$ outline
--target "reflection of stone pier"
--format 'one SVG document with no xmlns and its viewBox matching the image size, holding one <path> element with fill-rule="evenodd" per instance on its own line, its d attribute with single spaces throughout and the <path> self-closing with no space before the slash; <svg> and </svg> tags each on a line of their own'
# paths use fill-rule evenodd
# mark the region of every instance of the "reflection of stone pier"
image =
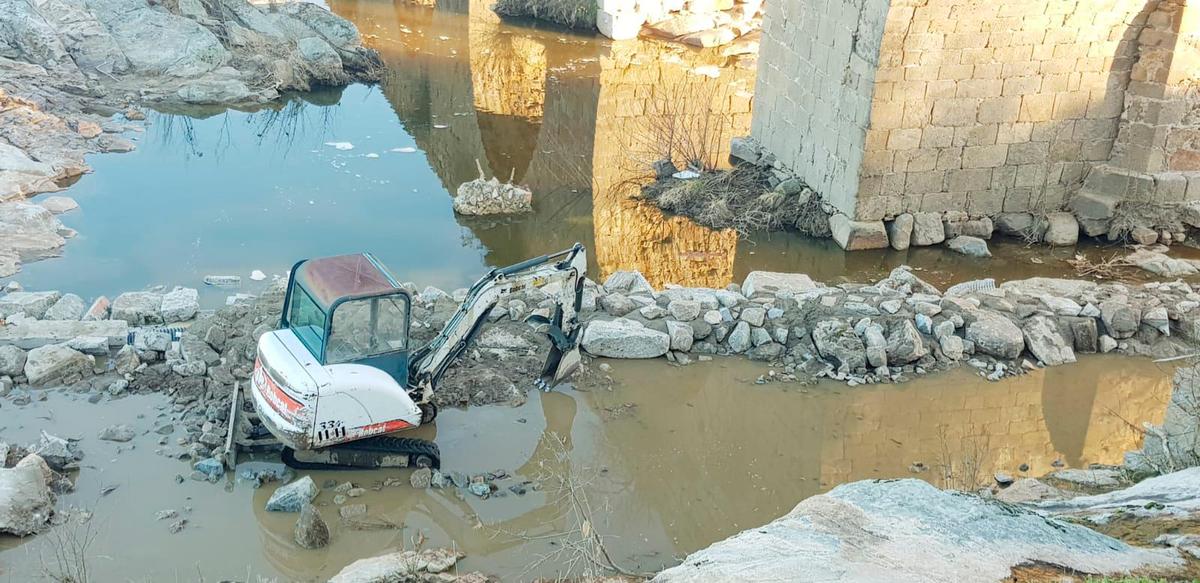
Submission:
<svg viewBox="0 0 1200 583">
<path fill-rule="evenodd" d="M 715 52 L 697 52 L 664 43 L 634 42 L 607 47 L 570 37 L 505 25 L 492 13 L 486 0 L 463 0 L 426 7 L 355 0 L 330 0 L 333 10 L 357 23 L 389 66 L 382 90 L 448 192 L 478 176 L 477 161 L 487 175 L 527 185 L 534 193 L 534 215 L 510 219 L 458 219 L 485 248 L 489 265 L 504 265 L 581 241 L 594 249 L 596 278 L 620 269 L 640 269 L 657 286 L 669 283 L 722 286 L 731 280 L 738 242 L 735 232 L 715 232 L 630 200 L 657 154 L 654 147 L 663 124 L 670 124 L 695 145 L 706 143 L 706 157 L 716 162 L 727 159 L 729 137 L 748 133 L 752 71 L 723 66 L 726 60 Z"/>
</svg>

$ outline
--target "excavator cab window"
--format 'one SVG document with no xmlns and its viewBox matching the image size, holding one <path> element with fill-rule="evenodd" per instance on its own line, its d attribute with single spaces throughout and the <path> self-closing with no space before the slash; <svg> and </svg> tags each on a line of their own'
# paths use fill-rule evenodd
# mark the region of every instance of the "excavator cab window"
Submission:
<svg viewBox="0 0 1200 583">
<path fill-rule="evenodd" d="M 408 298 L 404 293 L 384 296 L 353 299 L 338 303 L 335 308 L 331 322 L 325 355 L 325 364 L 335 364 L 360 361 L 365 359 L 407 350 L 408 320 Z"/>
<path fill-rule="evenodd" d="M 319 357 L 325 341 L 325 326 L 326 314 L 303 287 L 296 286 L 291 298 L 288 316 L 289 326 L 298 338 L 315 356 Z"/>
</svg>

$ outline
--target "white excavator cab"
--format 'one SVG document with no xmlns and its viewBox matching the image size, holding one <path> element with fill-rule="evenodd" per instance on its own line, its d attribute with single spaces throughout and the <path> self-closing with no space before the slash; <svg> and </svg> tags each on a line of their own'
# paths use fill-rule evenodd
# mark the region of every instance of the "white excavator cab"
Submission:
<svg viewBox="0 0 1200 583">
<path fill-rule="evenodd" d="M 436 445 L 425 441 L 380 436 L 431 422 L 438 412 L 432 401 L 439 379 L 472 341 L 501 297 L 533 288 L 541 288 L 553 307 L 528 317 L 525 322 L 541 327 L 550 339 L 547 362 L 537 384 L 545 390 L 566 379 L 580 364 L 578 315 L 586 270 L 585 248 L 578 244 L 566 250 L 490 271 L 467 290 L 466 298 L 434 340 L 419 348 L 410 347 L 409 336 L 411 297 L 374 256 L 365 253 L 299 261 L 292 269 L 278 329 L 261 335 L 250 387 L 259 420 L 285 447 L 285 462 L 298 467 L 427 465 L 436 467 L 440 462 Z"/>
</svg>

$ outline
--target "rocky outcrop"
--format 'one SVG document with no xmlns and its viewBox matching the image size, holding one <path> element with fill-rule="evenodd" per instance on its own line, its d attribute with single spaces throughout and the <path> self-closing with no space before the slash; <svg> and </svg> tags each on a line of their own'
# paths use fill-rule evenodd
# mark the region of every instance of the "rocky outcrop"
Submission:
<svg viewBox="0 0 1200 583">
<path fill-rule="evenodd" d="M 663 571 L 652 580 L 659 583 L 749 580 L 833 580 L 850 582 L 1001 581 L 1009 577 L 1014 566 L 1042 562 L 1083 574 L 1173 571 L 1184 564 L 1176 551 L 1140 549 L 1080 526 L 972 495 L 938 490 L 924 481 L 910 480 L 866 481 L 837 486 L 827 494 L 807 498 L 786 515 L 764 526 L 753 528 L 687 556 L 681 565 Z"/>
<path fill-rule="evenodd" d="M 1200 466 L 1200 365 L 1178 368 L 1174 373 L 1172 394 L 1161 426 L 1146 424 L 1142 450 L 1126 453 L 1125 466 L 1136 472 L 1162 473 L 1188 467 Z"/>
<path fill-rule="evenodd" d="M 448 549 L 425 549 L 418 551 L 412 550 L 400 551 L 356 561 L 348 565 L 330 579 L 328 583 L 381 583 L 397 581 L 444 581 L 448 583 L 463 581 L 483 582 L 489 580 L 482 575 L 450 572 L 464 555 L 456 551 Z"/>
<path fill-rule="evenodd" d="M 528 189 L 509 183 L 502 183 L 494 177 L 488 180 L 481 178 L 461 184 L 453 201 L 453 208 L 456 213 L 471 216 L 483 216 L 509 214 L 520 214 L 532 212 L 532 194 Z"/>
</svg>

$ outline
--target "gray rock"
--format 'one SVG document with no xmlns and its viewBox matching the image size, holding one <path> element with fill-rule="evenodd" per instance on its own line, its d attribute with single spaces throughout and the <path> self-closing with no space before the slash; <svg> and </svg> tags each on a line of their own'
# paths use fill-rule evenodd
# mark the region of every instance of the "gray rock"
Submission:
<svg viewBox="0 0 1200 583">
<path fill-rule="evenodd" d="M 685 322 L 697 319 L 700 315 L 701 306 L 699 301 L 689 300 L 677 299 L 670 302 L 667 307 L 668 312 L 677 320 Z"/>
<path fill-rule="evenodd" d="M 742 353 L 750 349 L 752 345 L 751 331 L 751 327 L 746 321 L 739 321 L 728 335 L 728 343 L 731 351 L 735 353 Z"/>
<path fill-rule="evenodd" d="M 957 361 L 962 359 L 965 352 L 965 348 L 963 339 L 955 335 L 944 335 L 938 339 L 940 349 L 945 356 L 951 360 Z"/>
<path fill-rule="evenodd" d="M 1121 484 L 1121 474 L 1119 470 L 1111 469 L 1063 469 L 1051 473 L 1048 477 L 1058 480 L 1086 487 L 1093 488 L 1115 487 Z"/>
<path fill-rule="evenodd" d="M 742 293 L 746 298 L 763 297 L 774 297 L 777 292 L 788 292 L 796 295 L 819 287 L 809 276 L 803 274 L 760 271 L 752 271 L 745 279 L 742 285 Z M 736 305 L 737 298 L 733 297 L 730 303 L 718 293 L 718 298 L 724 306 Z"/>
<path fill-rule="evenodd" d="M 782 344 L 775 342 L 768 342 L 751 348 L 746 354 L 749 359 L 759 361 L 773 361 L 778 359 L 783 355 L 785 348 Z"/>
<path fill-rule="evenodd" d="M 420 489 L 424 489 L 428 488 L 432 485 L 433 471 L 428 468 L 419 468 L 412 473 L 410 477 L 410 483 L 413 488 Z"/>
<path fill-rule="evenodd" d="M 865 368 L 866 362 L 865 346 L 862 341 L 847 323 L 837 320 L 826 320 L 818 323 L 814 328 L 812 334 L 814 345 L 823 358 L 830 360 L 843 372 L 847 373 Z"/>
<path fill-rule="evenodd" d="M 266 511 L 289 512 L 300 512 L 302 507 L 311 502 L 320 492 L 310 476 L 305 476 L 277 489 L 271 496 L 266 505 Z"/>
<path fill-rule="evenodd" d="M 744 321 L 755 327 L 761 327 L 765 321 L 766 310 L 759 307 L 745 307 L 740 314 L 740 320 Z"/>
<path fill-rule="evenodd" d="M 733 137 L 730 143 L 730 156 L 734 158 L 750 164 L 755 164 L 759 161 L 761 154 L 761 147 L 755 139 L 748 137 Z"/>
<path fill-rule="evenodd" d="M 36 454 L 30 454 L 23 458 L 12 468 L 3 468 L 0 463 L 0 534 L 22 537 L 37 533 L 46 528 L 53 512 L 53 500 L 48 481 L 52 473 L 44 460 Z"/>
<path fill-rule="evenodd" d="M 773 341 L 773 339 L 768 331 L 764 328 L 754 327 L 751 331 L 751 340 L 754 348 Z"/>
<path fill-rule="evenodd" d="M 167 332 L 159 330 L 139 330 L 134 337 L 134 347 L 139 350 L 150 350 L 160 352 L 165 352 L 171 349 L 172 343 L 171 335 Z"/>
<path fill-rule="evenodd" d="M 195 317 L 199 309 L 198 294 L 197 289 L 177 287 L 174 290 L 162 296 L 159 314 L 163 321 L 168 324 L 190 320 Z"/>
<path fill-rule="evenodd" d="M 966 332 L 966 339 L 972 342 L 978 351 L 1000 358 L 1009 359 L 1014 359 L 1019 356 L 1024 346 L 1024 337 L 1021 330 L 1007 318 L 993 312 L 985 311 L 979 311 L 974 314 L 974 321 L 967 325 Z"/>
<path fill-rule="evenodd" d="M 695 339 L 693 329 L 691 325 L 675 321 L 667 321 L 667 327 L 670 338 L 670 350 L 682 352 L 690 351 Z"/>
<path fill-rule="evenodd" d="M 1047 214 L 1046 219 L 1047 228 L 1042 239 L 1048 244 L 1054 246 L 1073 246 L 1078 242 L 1079 232 L 1079 225 L 1074 215 L 1067 212 L 1056 212 Z"/>
<path fill-rule="evenodd" d="M 951 240 L 947 245 L 950 249 L 961 254 L 977 258 L 992 257 L 986 242 L 981 238 L 965 235 L 960 235 Z"/>
<path fill-rule="evenodd" d="M 883 328 L 877 324 L 871 324 L 865 328 L 862 335 L 865 347 L 867 363 L 872 368 L 876 368 L 887 365 L 888 361 L 887 346 L 887 341 L 884 335 Z"/>
<path fill-rule="evenodd" d="M 582 344 L 584 350 L 593 355 L 615 358 L 656 358 L 664 355 L 669 350 L 671 337 L 667 334 L 648 328 L 633 320 L 619 318 L 611 321 L 595 320 L 588 322 L 584 330 Z"/>
<path fill-rule="evenodd" d="M 1099 306 L 1107 333 L 1115 339 L 1123 339 L 1132 337 L 1137 331 L 1140 324 L 1140 313 L 1131 306 L 1127 300 L 1112 299 L 1101 302 Z"/>
<path fill-rule="evenodd" d="M 1065 341 L 1051 318 L 1038 315 L 1025 320 L 1022 330 L 1026 349 L 1047 366 L 1054 366 L 1075 362 L 1076 358 L 1072 346 Z"/>
<path fill-rule="evenodd" d="M 122 320 L 133 326 L 155 324 L 162 324 L 163 320 L 160 310 L 162 305 L 163 295 L 155 292 L 126 292 L 117 297 L 113 302 L 111 308 L 111 317 L 115 320 Z"/>
<path fill-rule="evenodd" d="M 1118 347 L 1118 342 L 1109 335 L 1100 335 L 1099 342 L 1100 353 L 1108 353 L 1114 350 Z"/>
<path fill-rule="evenodd" d="M 193 470 L 200 473 L 208 480 L 215 481 L 223 476 L 225 471 L 223 463 L 219 460 L 215 458 L 206 458 L 198 461 L 193 465 Z"/>
<path fill-rule="evenodd" d="M 1183 563 L 1177 556 L 1136 548 L 1087 528 L 1040 515 L 1032 511 L 958 492 L 942 491 L 920 480 L 864 481 L 838 486 L 828 493 L 805 499 L 786 515 L 764 526 L 753 528 L 690 555 L 680 565 L 662 571 L 652 580 L 657 583 L 687 583 L 705 581 L 836 581 L 854 582 L 999 581 L 1008 577 L 1015 566 L 1033 563 L 1050 563 L 1069 570 L 1090 573 L 1121 573 L 1146 569 L 1172 569 Z M 987 552 L 980 552 L 979 541 L 987 541 Z"/>
<path fill-rule="evenodd" d="M 33 320 L 26 320 L 0 328 L 0 345 L 12 345 L 27 349 L 31 349 L 51 344 L 65 343 L 79 337 L 106 337 L 110 347 L 125 345 L 129 329 L 125 322 L 117 320 L 93 321 L 83 322 L 79 321 Z"/>
<path fill-rule="evenodd" d="M 829 225 L 834 241 L 846 251 L 887 248 L 889 244 L 887 232 L 882 221 L 855 221 L 841 213 L 829 216 Z"/>
<path fill-rule="evenodd" d="M 1094 318 L 1078 318 L 1070 320 L 1069 325 L 1073 341 L 1074 350 L 1078 353 L 1095 353 L 1099 351 L 1099 340 L 1098 327 Z"/>
<path fill-rule="evenodd" d="M 887 337 L 887 346 L 886 351 L 888 363 L 895 365 L 909 364 L 923 357 L 928 353 L 921 336 L 911 320 L 904 319 L 891 324 Z"/>
<path fill-rule="evenodd" d="M 706 311 L 703 315 L 703 321 L 710 326 L 715 326 L 721 324 L 723 318 L 720 311 L 714 309 Z"/>
<path fill-rule="evenodd" d="M 8 345 L 0 346 L 0 376 L 18 376 L 23 374 L 26 358 L 26 352 L 17 346 Z"/>
<path fill-rule="evenodd" d="M 1033 478 L 1022 478 L 995 494 L 995 499 L 1011 504 L 1026 504 L 1050 500 L 1057 500 L 1065 497 L 1064 492 Z"/>
<path fill-rule="evenodd" d="M 532 192 L 518 185 L 500 182 L 496 177 L 486 180 L 482 177 L 463 183 L 458 188 L 452 205 L 455 212 L 464 215 L 481 216 L 505 214 L 520 214 L 532 212 Z"/>
<path fill-rule="evenodd" d="M 62 296 L 54 305 L 47 309 L 44 315 L 44 319 L 49 320 L 80 320 L 85 309 L 85 304 L 82 298 L 77 295 L 68 293 Z"/>
<path fill-rule="evenodd" d="M 938 213 L 922 212 L 913 214 L 913 223 L 910 243 L 913 246 L 926 246 L 935 245 L 941 243 L 945 240 L 945 233 L 941 215 Z"/>
<path fill-rule="evenodd" d="M 968 220 L 960 224 L 959 231 L 959 235 L 977 237 L 983 239 L 991 239 L 994 229 L 993 221 L 988 217 Z"/>
<path fill-rule="evenodd" d="M 1154 328 L 1161 334 L 1166 335 L 1170 335 L 1170 325 L 1169 316 L 1166 308 L 1162 306 L 1155 306 L 1157 307 L 1148 308 L 1144 311 L 1141 317 L 1141 324 Z"/>
<path fill-rule="evenodd" d="M 60 300 L 62 296 L 58 291 L 40 292 L 33 292 L 17 291 L 0 297 L 0 318 L 6 318 L 22 312 L 27 316 L 37 319 L 43 318 L 48 310 Z M 0 233 L 5 233 L 1 228 Z"/>
<path fill-rule="evenodd" d="M 323 548 L 330 543 L 330 532 L 318 509 L 308 502 L 301 505 L 299 518 L 294 528 L 294 540 L 301 547 L 307 549 L 316 549 Z"/>
<path fill-rule="evenodd" d="M 345 567 L 330 579 L 328 583 L 375 583 L 409 581 L 449 581 L 455 579 L 463 579 L 467 577 L 438 576 L 451 570 L 462 555 L 452 549 L 424 549 L 419 551 L 413 550 L 398 551 L 379 556 L 357 560 Z"/>
<path fill-rule="evenodd" d="M 75 441 L 65 439 L 42 431 L 38 442 L 30 447 L 30 451 L 38 455 L 53 469 L 60 472 L 79 468 L 79 461 L 83 459 L 83 454 Z"/>
<path fill-rule="evenodd" d="M 107 357 L 110 351 L 109 339 L 102 336 L 80 336 L 69 341 L 65 344 L 71 348 L 89 355 L 96 356 Z"/>
<path fill-rule="evenodd" d="M 24 373 L 31 385 L 39 386 L 53 383 L 70 384 L 92 374 L 95 358 L 63 345 L 46 345 L 33 349 L 28 353 L 24 369 Z"/>
<path fill-rule="evenodd" d="M 136 431 L 128 425 L 124 424 L 117 424 L 104 428 L 98 435 L 98 439 L 106 441 L 123 442 L 130 442 L 136 435 Z"/>
<path fill-rule="evenodd" d="M 885 223 L 890 244 L 893 249 L 898 250 L 904 250 L 908 249 L 911 243 L 912 233 L 914 225 L 914 218 L 912 214 L 905 213 L 899 215 L 892 221 Z"/>
<path fill-rule="evenodd" d="M 604 289 L 609 292 L 622 292 L 632 294 L 652 294 L 654 290 L 644 276 L 639 271 L 617 271 L 610 275 L 605 281 L 603 285 Z"/>
<path fill-rule="evenodd" d="M 1046 226 L 1044 221 L 1038 221 L 1031 213 L 1002 213 L 996 216 L 994 223 L 995 229 L 1003 234 L 1014 237 L 1031 239 L 1040 242 Z"/>
<path fill-rule="evenodd" d="M 609 314 L 618 317 L 622 317 L 639 308 L 637 304 L 621 293 L 610 293 L 600 298 L 599 304 L 602 309 Z"/>
<path fill-rule="evenodd" d="M 638 314 L 648 320 L 653 320 L 661 318 L 667 314 L 666 310 L 656 305 L 649 305 L 641 308 L 637 310 Z"/>
</svg>

